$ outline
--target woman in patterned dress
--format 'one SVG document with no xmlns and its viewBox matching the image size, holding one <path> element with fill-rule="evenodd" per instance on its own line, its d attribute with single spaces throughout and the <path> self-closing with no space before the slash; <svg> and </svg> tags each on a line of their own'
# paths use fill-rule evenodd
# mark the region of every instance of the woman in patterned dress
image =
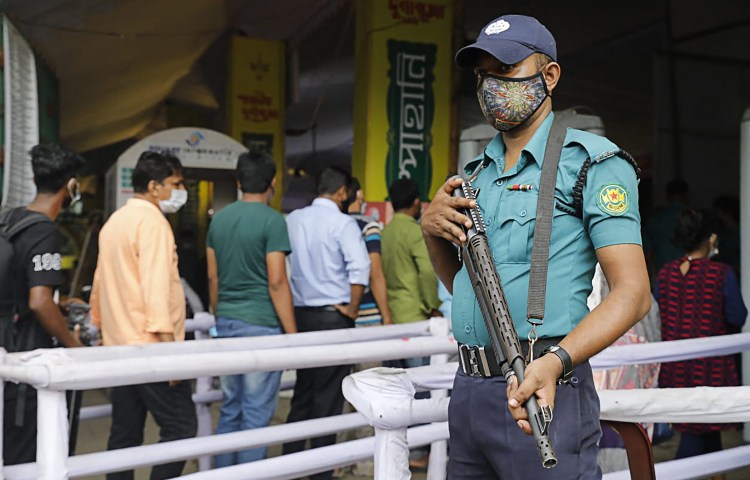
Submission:
<svg viewBox="0 0 750 480">
<path fill-rule="evenodd" d="M 706 214 L 687 208 L 679 214 L 675 227 L 673 242 L 685 251 L 685 256 L 663 266 L 658 274 L 654 294 L 660 308 L 662 336 L 663 341 L 713 336 L 737 333 L 744 323 L 747 315 L 747 310 L 742 299 L 736 275 L 730 266 L 709 259 L 718 253 L 718 241 L 714 226 Z M 659 387 L 730 386 L 740 385 L 735 355 L 696 359 L 662 364 L 659 379 Z M 740 424 L 674 424 L 673 428 L 681 432 L 681 439 L 675 458 L 683 458 L 721 450 L 721 430 L 737 429 Z"/>
</svg>

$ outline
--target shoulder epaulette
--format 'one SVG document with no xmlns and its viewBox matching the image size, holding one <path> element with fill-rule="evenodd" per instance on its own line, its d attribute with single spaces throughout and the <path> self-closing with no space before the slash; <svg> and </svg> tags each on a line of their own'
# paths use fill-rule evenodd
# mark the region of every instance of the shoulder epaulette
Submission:
<svg viewBox="0 0 750 480">
<path fill-rule="evenodd" d="M 576 216 L 582 219 L 583 203 L 583 190 L 586 183 L 588 171 L 592 163 L 598 163 L 613 157 L 620 157 L 627 161 L 634 169 L 637 177 L 639 180 L 641 171 L 632 155 L 621 149 L 607 138 L 589 132 L 573 129 L 569 129 L 565 144 L 575 143 L 581 146 L 588 154 L 579 171 L 576 181 L 572 190 L 573 202 L 572 208 L 556 202 L 556 208 Z"/>
</svg>

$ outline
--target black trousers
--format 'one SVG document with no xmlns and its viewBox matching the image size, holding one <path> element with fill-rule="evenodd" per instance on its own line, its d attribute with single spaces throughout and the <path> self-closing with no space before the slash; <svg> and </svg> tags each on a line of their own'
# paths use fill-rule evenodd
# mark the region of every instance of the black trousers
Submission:
<svg viewBox="0 0 750 480">
<path fill-rule="evenodd" d="M 7 382 L 4 387 L 3 445 L 3 457 L 4 465 L 12 465 L 35 462 L 37 449 L 37 390 L 30 385 Z M 82 392 L 70 392 L 66 394 L 70 425 L 69 442 L 69 455 L 74 455 L 75 451 L 79 417 L 81 405 L 80 399 Z"/>
<path fill-rule="evenodd" d="M 190 382 L 183 381 L 174 386 L 169 386 L 168 382 L 164 382 L 116 387 L 111 390 L 112 410 L 112 423 L 108 445 L 108 450 L 113 450 L 141 445 L 143 441 L 144 429 L 147 411 L 151 413 L 160 429 L 160 442 L 164 442 L 194 437 L 197 431 L 197 420 L 195 406 L 192 400 L 192 390 Z M 179 477 L 182 473 L 185 460 L 172 463 L 154 466 L 151 472 L 150 480 L 157 480 Z M 133 470 L 107 474 L 107 480 L 132 480 L 134 477 Z"/>
<path fill-rule="evenodd" d="M 350 373 L 352 365 L 334 366 L 303 369 L 298 369 L 296 373 L 297 377 L 287 423 L 313 419 L 341 414 L 343 410 L 344 397 L 341 389 L 342 380 Z M 295 307 L 295 315 L 299 332 L 303 332 L 350 328 L 354 327 L 354 322 L 337 311 L 319 310 Z M 315 448 L 335 444 L 337 435 L 333 434 L 310 439 L 311 448 Z M 305 449 L 306 440 L 301 440 L 283 444 L 283 454 L 298 452 Z M 314 480 L 328 480 L 332 478 L 333 471 L 327 471 L 308 477 Z"/>
</svg>

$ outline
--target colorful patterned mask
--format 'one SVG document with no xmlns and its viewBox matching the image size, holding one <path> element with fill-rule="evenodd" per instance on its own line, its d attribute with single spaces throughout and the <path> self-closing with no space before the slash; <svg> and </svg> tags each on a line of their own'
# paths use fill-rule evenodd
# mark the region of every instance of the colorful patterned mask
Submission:
<svg viewBox="0 0 750 480">
<path fill-rule="evenodd" d="M 523 78 L 509 78 L 486 74 L 480 74 L 480 80 L 477 90 L 477 94 L 480 106 L 486 118 L 491 126 L 502 132 L 508 131 L 523 123 L 538 109 L 549 94 L 543 74 L 540 72 L 532 76 Z"/>
</svg>

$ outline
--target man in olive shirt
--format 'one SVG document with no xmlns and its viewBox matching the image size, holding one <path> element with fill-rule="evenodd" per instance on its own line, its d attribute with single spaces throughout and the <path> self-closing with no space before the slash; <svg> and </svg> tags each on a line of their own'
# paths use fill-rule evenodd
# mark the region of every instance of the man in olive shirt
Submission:
<svg viewBox="0 0 750 480">
<path fill-rule="evenodd" d="M 227 206 L 214 216 L 208 233 L 207 252 L 210 302 L 215 316 L 218 337 L 245 337 L 297 332 L 292 302 L 292 297 L 286 273 L 286 256 L 291 250 L 286 223 L 282 215 L 267 205 L 273 193 L 276 169 L 273 159 L 267 153 L 251 152 L 239 156 L 237 167 L 238 183 L 243 193 L 242 199 Z M 280 384 L 281 371 L 271 372 L 257 372 L 221 377 L 223 401 L 216 433 L 226 433 L 267 426 L 275 411 Z M 263 447 L 218 455 L 215 459 L 215 467 L 221 467 L 263 459 L 267 449 Z"/>
<path fill-rule="evenodd" d="M 395 212 L 393 219 L 382 232 L 382 258 L 388 294 L 388 300 L 394 323 L 405 323 L 424 320 L 433 316 L 442 316 L 438 310 L 440 303 L 437 292 L 437 278 L 430 261 L 417 219 L 421 213 L 418 184 L 412 179 L 399 179 L 389 186 L 389 196 Z"/>
</svg>

